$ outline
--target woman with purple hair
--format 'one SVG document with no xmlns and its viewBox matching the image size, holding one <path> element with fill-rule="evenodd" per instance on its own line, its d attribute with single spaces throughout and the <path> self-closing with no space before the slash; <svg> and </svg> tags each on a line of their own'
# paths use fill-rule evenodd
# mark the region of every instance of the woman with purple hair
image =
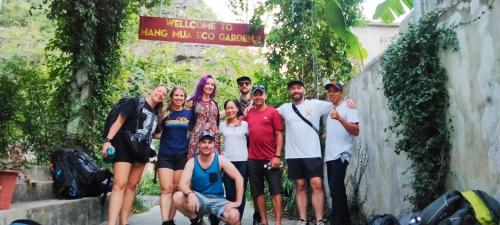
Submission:
<svg viewBox="0 0 500 225">
<path fill-rule="evenodd" d="M 205 75 L 199 80 L 194 94 L 188 101 L 188 106 L 193 112 L 193 117 L 190 123 L 190 138 L 188 150 L 188 159 L 193 157 L 198 151 L 197 147 L 198 145 L 198 135 L 201 130 L 214 132 L 215 136 L 215 149 L 217 154 L 221 154 L 220 136 L 221 136 L 218 128 L 219 124 L 219 115 L 218 104 L 214 99 L 216 92 L 215 80 L 212 75 Z"/>
</svg>

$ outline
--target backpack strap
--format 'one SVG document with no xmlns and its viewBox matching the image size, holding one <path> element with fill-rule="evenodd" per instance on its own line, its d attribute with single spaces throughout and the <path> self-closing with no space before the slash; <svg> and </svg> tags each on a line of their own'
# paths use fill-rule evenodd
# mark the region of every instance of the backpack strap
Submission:
<svg viewBox="0 0 500 225">
<path fill-rule="evenodd" d="M 144 97 L 140 97 L 138 101 L 139 102 L 136 110 L 136 125 L 135 132 L 133 133 L 137 133 L 139 121 L 139 117 L 138 116 L 141 111 L 143 108 L 145 104 L 145 99 Z"/>
<path fill-rule="evenodd" d="M 469 202 L 473 209 L 476 220 L 481 224 L 497 224 L 495 223 L 499 221 L 494 222 L 494 217 L 491 213 L 489 209 L 477 192 L 473 191 L 467 191 L 465 192 L 461 192 L 462 196 Z"/>
<path fill-rule="evenodd" d="M 107 196 L 107 194 L 109 191 L 111 184 L 112 186 L 112 182 L 113 174 L 108 170 L 106 170 L 107 175 L 107 179 L 105 189 L 103 192 L 102 196 L 100 200 L 100 205 L 103 206 L 104 206 Z M 105 209 L 103 208 L 102 208 L 103 210 Z"/>
<path fill-rule="evenodd" d="M 292 104 L 292 108 L 297 115 L 307 124 L 317 133 L 320 138 L 321 136 L 320 131 L 308 120 L 300 113 L 295 104 L 291 103 Z"/>
</svg>

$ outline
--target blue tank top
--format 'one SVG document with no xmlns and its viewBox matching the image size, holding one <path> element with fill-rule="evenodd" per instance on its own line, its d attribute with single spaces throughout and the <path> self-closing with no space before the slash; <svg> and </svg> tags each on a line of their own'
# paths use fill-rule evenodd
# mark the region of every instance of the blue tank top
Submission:
<svg viewBox="0 0 500 225">
<path fill-rule="evenodd" d="M 194 168 L 192 178 L 192 190 L 203 194 L 207 194 L 216 196 L 224 199 L 224 191 L 221 176 L 221 172 L 219 167 L 218 154 L 215 154 L 213 161 L 209 168 L 205 169 L 201 167 L 198 161 L 198 157 L 196 155 L 194 158 Z"/>
<path fill-rule="evenodd" d="M 170 115 L 163 119 L 162 124 L 163 131 L 161 135 L 160 141 L 159 156 L 179 155 L 186 154 L 188 145 L 188 128 L 189 122 L 193 116 L 192 111 L 184 109 L 180 111 L 173 111 Z"/>
</svg>

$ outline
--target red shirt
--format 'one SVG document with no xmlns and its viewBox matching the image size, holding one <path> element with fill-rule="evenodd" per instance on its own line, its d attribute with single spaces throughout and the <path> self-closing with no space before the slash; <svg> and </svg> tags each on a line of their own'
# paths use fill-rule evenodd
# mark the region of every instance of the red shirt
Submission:
<svg viewBox="0 0 500 225">
<path fill-rule="evenodd" d="M 272 160 L 276 152 L 276 142 L 275 131 L 283 131 L 282 119 L 278 111 L 271 106 L 267 106 L 263 111 L 252 110 L 247 113 L 246 120 L 248 122 L 249 136 L 249 140 L 248 159 L 267 160 Z"/>
</svg>

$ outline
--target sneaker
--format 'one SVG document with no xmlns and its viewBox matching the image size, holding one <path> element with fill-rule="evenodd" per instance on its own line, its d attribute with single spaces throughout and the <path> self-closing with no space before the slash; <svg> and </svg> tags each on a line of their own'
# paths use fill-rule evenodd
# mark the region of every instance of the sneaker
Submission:
<svg viewBox="0 0 500 225">
<path fill-rule="evenodd" d="M 199 217 L 195 217 L 197 218 L 191 219 L 191 225 L 205 225 L 203 219 Z"/>
<path fill-rule="evenodd" d="M 325 220 L 321 219 L 317 221 L 316 220 L 315 225 L 326 225 L 327 223 Z"/>
<path fill-rule="evenodd" d="M 297 225 L 308 225 L 308 222 L 302 219 L 299 219 L 296 224 Z"/>
<path fill-rule="evenodd" d="M 210 224 L 211 225 L 219 225 L 220 219 L 216 216 L 214 214 L 210 214 L 208 218 L 209 218 Z"/>
<path fill-rule="evenodd" d="M 172 220 L 168 220 L 170 221 L 165 221 L 161 224 L 164 225 L 175 225 L 174 221 Z"/>
</svg>

